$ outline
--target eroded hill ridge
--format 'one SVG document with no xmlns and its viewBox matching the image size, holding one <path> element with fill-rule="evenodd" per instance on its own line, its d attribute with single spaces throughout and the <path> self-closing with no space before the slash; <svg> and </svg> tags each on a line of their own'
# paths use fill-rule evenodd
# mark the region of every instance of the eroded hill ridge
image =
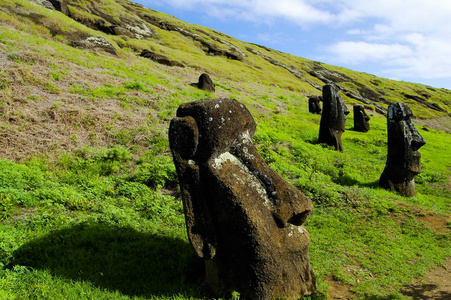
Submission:
<svg viewBox="0 0 451 300">
<path fill-rule="evenodd" d="M 50 9 L 57 10 L 86 26 L 109 35 L 115 35 L 123 38 L 148 39 L 164 44 L 156 32 L 155 28 L 179 34 L 192 40 L 206 55 L 219 56 L 249 64 L 248 55 L 255 55 L 260 57 L 274 65 L 286 70 L 300 80 L 309 84 L 319 91 L 324 84 L 335 83 L 344 95 L 361 103 L 372 106 L 377 113 L 385 114 L 387 105 L 393 102 L 393 98 L 400 102 L 414 102 L 440 116 L 450 116 L 451 92 L 446 90 L 423 86 L 421 89 L 416 89 L 401 91 L 396 88 L 381 84 L 377 78 L 370 81 L 371 86 L 363 83 L 359 79 L 331 68 L 319 62 L 309 61 L 300 68 L 278 60 L 273 54 L 284 55 L 284 54 L 263 46 L 249 44 L 248 48 L 242 49 L 233 43 L 233 38 L 215 31 L 213 35 L 198 27 L 183 22 L 127 0 L 106 1 L 108 5 L 99 5 L 97 1 L 85 0 L 72 1 L 66 0 L 30 0 Z M 38 24 L 48 27 L 53 34 L 59 34 L 65 36 L 73 47 L 96 48 L 101 48 L 111 53 L 115 54 L 115 47 L 102 37 L 94 37 L 82 32 L 76 33 L 62 30 L 58 27 L 42 23 L 41 16 L 18 9 L 16 13 L 26 16 Z M 119 41 L 118 47 L 125 47 Z M 135 49 L 140 52 L 145 49 Z M 256 46 L 262 50 L 257 50 Z"/>
</svg>

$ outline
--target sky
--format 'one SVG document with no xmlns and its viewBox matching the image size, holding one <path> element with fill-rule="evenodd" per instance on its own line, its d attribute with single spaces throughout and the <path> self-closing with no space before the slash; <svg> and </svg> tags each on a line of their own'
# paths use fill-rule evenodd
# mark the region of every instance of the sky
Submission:
<svg viewBox="0 0 451 300">
<path fill-rule="evenodd" d="M 297 56 L 386 78 L 424 84 L 433 87 L 451 89 L 451 0 L 275 0 L 131 0 L 149 8 L 169 14 L 183 21 L 204 26 L 229 35 L 240 40 L 261 45 Z"/>
</svg>

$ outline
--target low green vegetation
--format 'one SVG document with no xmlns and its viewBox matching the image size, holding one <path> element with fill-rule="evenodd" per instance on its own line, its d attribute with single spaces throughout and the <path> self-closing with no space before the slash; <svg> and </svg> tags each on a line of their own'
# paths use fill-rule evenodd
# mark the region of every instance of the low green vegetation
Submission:
<svg viewBox="0 0 451 300">
<path fill-rule="evenodd" d="M 180 104 L 206 98 L 229 97 L 246 104 L 258 124 L 254 142 L 267 163 L 292 184 L 312 199 L 315 209 L 305 226 L 311 234 L 310 259 L 318 281 L 319 295 L 311 298 L 322 299 L 328 296 L 333 283 L 347 286 L 354 297 L 361 299 L 409 299 L 401 293 L 403 287 L 448 258 L 451 248 L 449 215 L 451 207 L 451 140 L 449 116 L 412 101 L 408 103 L 419 118 L 417 128 L 428 143 L 420 149 L 423 173 L 416 177 L 416 197 L 406 198 L 379 188 L 378 181 L 385 164 L 387 143 L 386 118 L 367 105 L 371 128 L 367 134 L 354 131 L 352 113 L 348 116 L 347 129 L 343 136 L 344 153 L 340 153 L 318 142 L 320 116 L 307 113 L 307 96 L 320 93 L 309 83 L 249 52 L 245 62 L 206 55 L 197 42 L 178 33 L 153 27 L 160 40 L 110 36 L 86 27 L 57 12 L 51 12 L 26 0 L 7 1 L 0 3 L 0 57 L 5 66 L 0 73 L 0 299 L 202 299 L 202 265 L 194 258 L 186 236 L 183 210 L 167 138 L 167 129 Z M 356 91 L 360 85 L 384 92 L 386 101 L 399 101 L 401 94 L 423 94 L 431 101 L 450 111 L 451 97 L 449 91 L 389 80 L 336 67 L 321 65 L 355 80 L 341 84 Z M 71 47 L 67 36 L 62 33 L 53 34 L 43 25 L 64 27 L 64 32 L 81 32 L 91 35 L 103 36 L 115 45 L 120 41 L 124 47 L 116 49 L 118 55 Z M 313 66 L 313 62 L 249 44 L 220 35 L 243 50 L 249 47 L 288 65 L 301 69 L 306 78 L 321 84 L 304 69 Z M 184 63 L 185 68 L 161 66 L 137 55 L 145 47 Z M 216 83 L 216 93 L 204 92 L 192 86 L 206 70 Z M 216 34 L 213 30 L 192 26 L 160 13 L 147 12 L 204 36 Z M 116 19 L 124 1 L 103 1 L 108 12 Z M 87 1 L 72 2 L 80 18 L 97 19 L 86 12 Z M 42 15 L 39 22 L 32 21 L 26 13 L 10 13 L 14 10 Z M 342 95 L 349 107 L 357 100 Z M 126 12 L 132 21 L 136 17 Z"/>
</svg>

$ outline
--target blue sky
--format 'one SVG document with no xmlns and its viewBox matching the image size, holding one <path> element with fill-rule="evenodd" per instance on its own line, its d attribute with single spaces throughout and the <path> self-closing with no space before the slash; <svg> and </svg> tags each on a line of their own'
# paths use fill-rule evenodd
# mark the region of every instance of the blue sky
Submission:
<svg viewBox="0 0 451 300">
<path fill-rule="evenodd" d="M 132 0 L 147 7 L 169 14 L 187 22 L 211 28 L 247 42 L 255 43 L 298 56 L 371 74 L 381 77 L 425 84 L 438 88 L 446 88 L 451 90 L 451 0 L 267 0 Z"/>
</svg>

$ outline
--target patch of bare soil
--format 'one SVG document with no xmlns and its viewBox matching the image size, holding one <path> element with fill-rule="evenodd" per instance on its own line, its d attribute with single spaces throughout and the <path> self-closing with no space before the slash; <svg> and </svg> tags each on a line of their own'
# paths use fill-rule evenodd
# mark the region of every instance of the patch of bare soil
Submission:
<svg viewBox="0 0 451 300">
<path fill-rule="evenodd" d="M 422 212 L 416 215 L 415 217 L 415 221 L 423 223 L 425 227 L 439 234 L 445 234 L 449 233 L 450 229 L 447 224 L 451 222 L 451 217 L 449 216 L 440 216 L 428 211 L 422 211 Z"/>
<path fill-rule="evenodd" d="M 423 126 L 424 131 L 429 129 L 427 128 L 432 128 L 432 129 L 444 131 L 450 133 L 451 131 L 451 118 L 447 116 L 443 116 L 445 117 L 426 119 L 415 119 L 414 122 L 418 127 Z"/>
<path fill-rule="evenodd" d="M 326 281 L 329 287 L 328 295 L 327 299 L 329 300 L 336 299 L 344 299 L 342 300 L 352 299 L 356 296 L 355 295 L 352 291 L 350 291 L 351 286 L 340 282 L 331 277 L 331 278 L 326 279 Z"/>
<path fill-rule="evenodd" d="M 443 300 L 447 300 L 451 299 L 451 256 L 444 262 L 444 266 L 439 266 L 434 269 L 427 272 L 425 276 L 421 278 L 415 280 L 410 284 L 405 287 L 402 292 L 404 295 L 409 296 L 415 300 L 430 299 Z"/>
</svg>

